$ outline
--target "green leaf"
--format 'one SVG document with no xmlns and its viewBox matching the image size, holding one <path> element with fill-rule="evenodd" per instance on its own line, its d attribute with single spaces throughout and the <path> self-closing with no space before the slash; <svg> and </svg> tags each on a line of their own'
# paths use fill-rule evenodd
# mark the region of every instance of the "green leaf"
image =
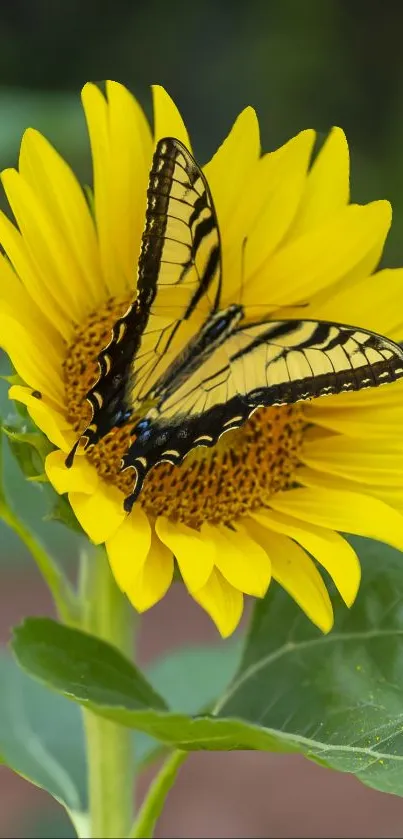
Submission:
<svg viewBox="0 0 403 839">
<path fill-rule="evenodd" d="M 23 416 L 14 415 L 7 423 L 3 424 L 2 429 L 7 437 L 10 449 L 25 478 L 32 483 L 40 484 L 47 503 L 47 511 L 43 517 L 45 521 L 56 521 L 61 523 L 82 536 L 83 531 L 66 497 L 58 495 L 48 480 L 45 470 L 45 461 L 47 456 L 54 448 L 47 438 L 42 432 L 35 430 L 30 420 Z M 16 407 L 19 403 L 14 403 Z"/>
<path fill-rule="evenodd" d="M 84 532 L 74 513 L 68 500 L 64 495 L 58 495 L 48 483 L 47 488 L 50 502 L 48 511 L 44 517 L 44 521 L 53 521 L 60 522 L 79 535 L 83 535 Z"/>
<path fill-rule="evenodd" d="M 240 638 L 213 646 L 196 646 L 177 650 L 152 663 L 147 669 L 147 677 L 151 684 L 164 698 L 169 706 L 178 711 L 188 714 L 196 714 L 212 705 L 223 692 L 235 674 L 240 660 L 243 645 Z"/>
<path fill-rule="evenodd" d="M 199 714 L 202 710 L 212 706 L 230 682 L 239 664 L 242 650 L 241 639 L 235 639 L 215 646 L 198 646 L 176 650 L 155 661 L 146 668 L 146 675 L 153 688 L 163 696 L 169 706 L 185 714 Z M 142 767 L 151 763 L 158 758 L 163 747 L 154 738 L 137 732 L 135 738 L 135 753 L 137 765 Z"/>
<path fill-rule="evenodd" d="M 21 430 L 16 428 L 15 425 L 5 424 L 2 428 L 8 439 L 9 446 L 23 473 L 28 479 L 42 479 L 44 475 L 44 465 L 47 454 L 52 451 L 53 447 L 44 434 L 38 431 Z M 46 474 L 45 481 L 47 481 Z"/>
<path fill-rule="evenodd" d="M 72 646 L 67 641 L 64 626 L 56 633 L 51 622 L 32 618 L 16 631 L 14 648 L 20 663 L 38 678 L 99 714 L 183 749 L 255 749 L 283 752 L 299 752 L 323 765 L 354 774 L 365 783 L 383 791 L 403 795 L 403 726 L 402 722 L 403 642 L 402 556 L 396 552 L 370 543 L 364 563 L 364 580 L 357 603 L 352 610 L 336 604 L 336 629 L 326 637 L 312 626 L 284 591 L 274 585 L 264 601 L 258 603 L 240 669 L 212 715 L 205 714 L 193 716 L 163 709 L 162 701 L 146 706 L 132 689 L 139 675 L 115 650 L 112 669 L 108 664 L 110 651 L 89 635 L 83 644 L 78 632 Z"/>
<path fill-rule="evenodd" d="M 29 618 L 20 627 L 15 628 L 12 646 L 17 658 L 22 667 L 61 692 L 74 698 L 79 696 L 81 701 L 89 706 L 96 705 L 111 705 L 128 703 L 132 711 L 141 710 L 145 708 L 162 709 L 166 708 L 165 702 L 149 684 L 141 672 L 113 646 L 80 630 L 72 629 L 47 618 Z"/>
<path fill-rule="evenodd" d="M 79 814 L 84 812 L 87 800 L 85 754 L 81 715 L 77 706 L 42 686 L 21 671 L 8 654 L 0 653 L 0 679 L 2 687 L 0 694 L 0 751 L 2 762 L 24 778 L 47 791 L 69 811 Z"/>
</svg>

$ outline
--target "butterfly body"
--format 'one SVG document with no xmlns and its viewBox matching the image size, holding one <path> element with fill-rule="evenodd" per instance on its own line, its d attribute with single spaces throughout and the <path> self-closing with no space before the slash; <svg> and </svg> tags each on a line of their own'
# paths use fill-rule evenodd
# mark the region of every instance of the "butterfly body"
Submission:
<svg viewBox="0 0 403 839">
<path fill-rule="evenodd" d="M 122 461 L 122 468 L 133 471 L 133 490 L 123 504 L 128 513 L 138 497 L 148 472 L 160 461 L 179 465 L 187 454 L 198 446 L 214 446 L 223 434 L 244 424 L 256 408 L 293 403 L 322 396 L 379 385 L 403 377 L 403 350 L 392 341 L 367 330 L 333 322 L 310 320 L 269 320 L 249 322 L 241 303 L 221 308 L 221 242 L 213 201 L 205 176 L 183 144 L 171 137 L 158 142 L 150 174 L 146 219 L 139 262 L 136 298 L 113 328 L 109 344 L 99 353 L 99 379 L 87 395 L 93 418 L 65 462 L 70 465 L 80 440 L 86 450 L 117 426 L 131 422 L 131 444 Z"/>
</svg>

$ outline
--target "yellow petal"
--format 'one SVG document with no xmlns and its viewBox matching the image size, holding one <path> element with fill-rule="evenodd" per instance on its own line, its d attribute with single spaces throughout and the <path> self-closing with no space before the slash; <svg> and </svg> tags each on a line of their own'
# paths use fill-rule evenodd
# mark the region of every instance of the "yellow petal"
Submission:
<svg viewBox="0 0 403 839">
<path fill-rule="evenodd" d="M 74 296 L 87 295 L 89 307 L 94 308 L 99 301 L 102 284 L 100 269 L 99 254 L 94 223 L 81 187 L 69 166 L 42 135 L 34 129 L 28 129 L 22 138 L 19 163 L 19 170 L 23 178 L 35 192 L 39 199 L 40 204 L 50 218 L 58 241 L 62 240 L 65 251 L 70 255 L 66 270 L 70 269 L 71 285 L 75 283 Z M 59 257 L 64 258 L 62 252 Z"/>
<path fill-rule="evenodd" d="M 376 442 L 372 440 L 351 438 L 341 435 L 328 435 L 327 437 L 305 442 L 299 457 L 302 463 L 324 472 L 333 474 L 366 484 L 375 484 L 389 486 L 403 486 L 403 443 L 398 435 L 395 441 L 389 442 L 388 438 Z"/>
<path fill-rule="evenodd" d="M 302 522 L 289 516 L 270 510 L 266 510 L 259 513 L 252 513 L 251 517 L 264 527 L 289 537 L 296 541 L 305 549 L 327 570 L 346 604 L 350 607 L 354 601 L 358 591 L 361 575 L 359 560 L 354 550 L 342 536 L 333 530 Z"/>
<path fill-rule="evenodd" d="M 307 179 L 299 210 L 288 235 L 288 240 L 304 234 L 338 213 L 349 201 L 349 151 L 347 141 L 342 129 L 335 127 L 329 134 L 312 167 Z"/>
<path fill-rule="evenodd" d="M 217 569 L 214 569 L 208 581 L 203 588 L 194 593 L 193 597 L 196 601 L 210 616 L 215 623 L 222 637 L 227 637 L 233 633 L 237 626 L 241 618 L 243 609 L 243 594 L 231 585 L 227 581 Z"/>
<path fill-rule="evenodd" d="M 324 302 L 312 301 L 312 309 L 314 308 L 315 316 L 323 320 L 330 319 L 340 323 L 353 324 L 391 337 L 403 335 L 401 303 L 403 296 L 403 269 L 386 269 L 369 276 L 365 274 L 359 282 L 351 283 L 343 283 L 336 294 L 328 294 Z"/>
<path fill-rule="evenodd" d="M 97 487 L 99 480 L 97 472 L 95 468 L 88 460 L 86 456 L 76 456 L 70 469 L 65 466 L 66 454 L 59 450 L 51 452 L 47 457 L 45 464 L 45 469 L 47 476 L 54 487 L 59 494 L 67 492 L 77 492 L 89 494 L 93 493 Z"/>
<path fill-rule="evenodd" d="M 25 287 L 11 266 L 10 262 L 4 257 L 0 255 L 0 311 L 4 312 L 7 316 L 15 319 L 18 312 L 18 320 L 21 325 L 30 335 L 32 342 L 40 347 L 43 338 L 52 345 L 55 358 L 63 359 L 65 351 L 65 345 L 61 336 L 49 318 L 45 316 Z"/>
<path fill-rule="evenodd" d="M 101 544 L 110 538 L 122 524 L 126 515 L 123 508 L 123 494 L 114 487 L 102 481 L 95 492 L 91 495 L 80 492 L 70 492 L 69 500 L 75 514 L 84 531 L 95 544 Z"/>
<path fill-rule="evenodd" d="M 151 527 L 147 516 L 139 505 L 135 504 L 130 515 L 126 516 L 113 534 L 106 540 L 106 547 L 111 568 L 116 581 L 123 592 L 127 592 L 132 587 L 133 582 L 140 572 L 145 562 L 150 549 L 151 541 Z"/>
<path fill-rule="evenodd" d="M 266 553 L 248 533 L 241 524 L 235 523 L 234 530 L 221 526 L 213 526 L 205 525 L 205 531 L 214 543 L 216 551 L 215 563 L 224 578 L 234 587 L 247 594 L 259 597 L 263 597 L 267 590 L 270 581 L 271 573 L 270 561 Z"/>
<path fill-rule="evenodd" d="M 212 194 L 220 228 L 224 232 L 233 208 L 239 204 L 245 182 L 249 174 L 259 158 L 260 150 L 259 126 L 255 111 L 251 107 L 247 107 L 237 118 L 229 134 L 211 160 L 204 168 L 204 172 L 208 181 Z"/>
<path fill-rule="evenodd" d="M 300 484 L 304 486 L 326 491 L 330 489 L 338 491 L 342 493 L 346 491 L 368 495 L 380 500 L 401 514 L 403 513 L 403 486 L 395 487 L 372 485 L 362 485 L 358 482 L 355 482 L 333 475 L 326 474 L 307 467 L 300 467 L 298 471 L 298 480 Z"/>
<path fill-rule="evenodd" d="M 6 169 L 2 174 L 2 181 L 10 205 L 33 261 L 46 285 L 48 293 L 58 306 L 67 310 L 73 322 L 80 323 L 93 307 L 87 287 L 82 281 L 68 243 L 64 235 L 55 222 L 49 208 L 42 203 L 38 195 L 31 186 L 16 170 Z"/>
<path fill-rule="evenodd" d="M 228 304 L 238 299 L 242 290 L 242 302 L 248 301 L 248 317 L 253 317 L 253 301 L 247 291 L 248 279 L 273 252 L 285 235 L 294 217 L 302 196 L 310 157 L 316 133 L 308 130 L 302 132 L 279 149 L 260 158 L 251 169 L 241 190 L 242 201 L 237 201 L 231 210 L 231 214 L 221 231 L 224 269 L 223 276 L 223 298 Z M 245 240 L 244 259 L 241 258 Z M 261 307 L 257 312 L 257 317 L 261 315 Z"/>
<path fill-rule="evenodd" d="M 254 276 L 249 278 L 245 299 L 246 303 L 251 305 L 257 300 L 280 306 L 287 305 L 300 301 L 309 302 L 310 298 L 319 291 L 328 287 L 350 274 L 363 260 L 366 254 L 374 248 L 374 241 L 380 240 L 383 244 L 390 225 L 390 205 L 383 200 L 363 206 L 350 205 L 326 223 L 293 241 L 279 250 L 261 266 Z"/>
<path fill-rule="evenodd" d="M 145 563 L 137 576 L 131 583 L 126 592 L 128 597 L 138 612 L 142 612 L 150 608 L 158 602 L 165 595 L 171 584 L 173 576 L 174 565 L 172 553 L 158 538 L 153 532 L 150 550 Z"/>
<path fill-rule="evenodd" d="M 82 99 L 90 140 L 93 168 L 94 200 L 95 215 L 104 283 L 111 294 L 115 295 L 115 285 L 118 291 L 121 287 L 120 278 L 116 276 L 116 270 L 114 237 L 110 223 L 110 212 L 112 185 L 111 180 L 111 163 L 110 142 L 108 122 L 108 109 L 106 101 L 100 90 L 93 83 L 87 83 L 82 90 Z"/>
<path fill-rule="evenodd" d="M 350 408 L 346 406 L 342 411 L 337 408 L 328 410 L 320 405 L 309 405 L 304 412 L 308 422 L 330 429 L 354 438 L 376 440 L 389 439 L 391 434 L 398 438 L 403 424 L 403 409 L 400 395 L 400 403 L 396 407 L 390 408 L 380 406 L 376 407 L 363 405 Z"/>
<path fill-rule="evenodd" d="M 150 128 L 141 108 L 129 91 L 122 85 L 108 80 L 106 87 L 108 102 L 108 109 L 110 144 L 110 175 L 111 179 L 109 217 L 110 235 L 113 241 L 116 264 L 116 285 L 115 294 L 124 294 L 135 288 L 140 245 L 144 224 L 146 205 L 146 194 L 152 155 L 152 140 Z"/>
<path fill-rule="evenodd" d="M 166 517 L 159 517 L 156 522 L 155 529 L 159 538 L 173 553 L 177 561 L 183 580 L 190 593 L 198 590 L 206 583 L 213 569 L 216 551 L 214 543 L 205 530 L 201 533 L 183 524 L 171 522 Z"/>
<path fill-rule="evenodd" d="M 28 411 L 35 425 L 43 431 L 51 442 L 58 448 L 63 450 L 66 454 L 69 452 L 76 438 L 76 434 L 66 420 L 65 417 L 47 403 L 45 399 L 39 399 L 33 396 L 31 388 L 27 388 L 19 385 L 13 385 L 8 392 L 9 398 L 18 401 L 27 406 Z"/>
<path fill-rule="evenodd" d="M 294 489 L 279 493 L 273 496 L 271 500 L 271 508 L 308 522 L 339 531 L 369 537 L 389 544 L 403 551 L 403 516 L 380 500 L 365 494 L 348 490 L 344 491 L 328 488 L 324 493 L 323 488 L 316 488 L 312 486 Z"/>
<path fill-rule="evenodd" d="M 315 400 L 309 406 L 311 410 L 318 408 L 322 411 L 327 410 L 344 412 L 348 409 L 376 409 L 380 408 L 386 411 L 391 411 L 402 406 L 403 394 L 403 380 L 399 380 L 386 386 L 367 388 L 360 391 L 354 391 L 333 395 L 330 399 L 326 397 Z"/>
<path fill-rule="evenodd" d="M 21 234 L 2 211 L 0 213 L 0 242 L 15 270 L 33 300 L 45 316 L 65 340 L 69 344 L 73 330 L 73 325 L 67 307 L 55 299 L 49 292 L 48 285 L 52 278 L 48 278 L 35 263 Z"/>
<path fill-rule="evenodd" d="M 18 319 L 18 312 L 12 317 L 2 310 L 0 305 L 0 344 L 7 354 L 20 377 L 34 390 L 38 391 L 62 409 L 64 402 L 64 384 L 62 378 L 62 364 L 63 356 L 58 354 L 58 347 L 56 343 L 53 347 L 47 335 L 37 336 L 38 340 L 34 340 L 36 331 L 34 326 L 32 332 L 22 326 Z"/>
<path fill-rule="evenodd" d="M 179 111 L 172 99 L 162 86 L 158 85 L 152 85 L 154 124 L 154 139 L 155 143 L 165 137 L 172 137 L 178 139 L 185 145 L 187 149 L 191 150 L 189 136 Z"/>
<path fill-rule="evenodd" d="M 249 525 L 255 537 L 269 554 L 272 564 L 273 577 L 292 597 L 315 625 L 319 627 L 325 633 L 329 632 L 333 624 L 333 611 L 330 599 L 325 585 L 313 562 L 301 547 L 287 537 L 271 531 L 254 522 Z"/>
</svg>

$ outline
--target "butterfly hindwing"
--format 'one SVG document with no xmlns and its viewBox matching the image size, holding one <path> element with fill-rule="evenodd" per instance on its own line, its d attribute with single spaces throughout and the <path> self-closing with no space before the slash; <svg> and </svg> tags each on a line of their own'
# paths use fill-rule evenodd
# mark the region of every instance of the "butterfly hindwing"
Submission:
<svg viewBox="0 0 403 839">
<path fill-rule="evenodd" d="M 403 351 L 397 344 L 372 332 L 329 322 L 302 321 L 272 321 L 239 327 L 188 377 L 174 390 L 169 392 L 152 412 L 125 459 L 125 466 L 135 466 L 137 484 L 126 506 L 128 510 L 139 492 L 147 472 L 158 462 L 180 463 L 191 450 L 198 446 L 213 446 L 225 431 L 240 427 L 258 407 L 289 404 L 322 396 L 370 387 L 393 381 L 403 376 Z"/>
</svg>

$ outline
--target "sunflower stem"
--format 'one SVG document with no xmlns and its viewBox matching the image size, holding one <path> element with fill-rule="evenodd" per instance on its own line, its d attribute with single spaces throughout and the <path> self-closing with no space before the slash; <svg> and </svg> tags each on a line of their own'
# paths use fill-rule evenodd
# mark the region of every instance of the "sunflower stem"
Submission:
<svg viewBox="0 0 403 839">
<path fill-rule="evenodd" d="M 90 819 L 90 836 L 94 839 L 122 839 L 128 835 L 133 816 L 134 785 L 135 777 L 133 742 L 130 731 L 124 727 L 106 720 L 88 710 L 83 710 L 84 724 L 86 737 Z M 80 588 L 82 608 L 82 627 L 92 634 L 112 644 L 128 657 L 132 657 L 133 643 L 133 610 L 118 588 L 113 578 L 105 552 L 99 548 L 95 555 L 82 557 Z"/>
<path fill-rule="evenodd" d="M 180 750 L 175 750 L 165 761 L 151 784 L 137 817 L 129 833 L 129 839 L 152 839 L 154 833 L 154 829 L 163 809 L 168 794 L 175 782 L 179 769 L 188 756 L 189 752 Z"/>
</svg>

